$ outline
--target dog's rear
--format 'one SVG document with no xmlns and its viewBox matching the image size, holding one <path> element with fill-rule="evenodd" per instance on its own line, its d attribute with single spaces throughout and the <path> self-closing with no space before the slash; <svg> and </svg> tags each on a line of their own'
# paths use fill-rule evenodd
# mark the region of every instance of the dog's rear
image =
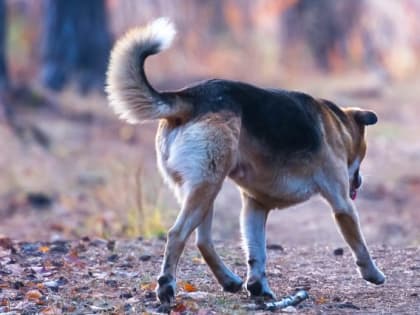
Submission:
<svg viewBox="0 0 420 315">
<path fill-rule="evenodd" d="M 147 56 L 159 52 L 170 44 L 175 33 L 173 26 L 164 19 L 159 19 L 143 29 L 134 29 L 117 42 L 112 52 L 107 79 L 107 91 L 111 107 L 121 118 L 133 123 L 156 119 L 160 119 L 157 141 L 158 162 L 161 173 L 174 189 L 181 204 L 181 210 L 174 226 L 170 229 L 157 292 L 161 302 L 168 306 L 174 296 L 176 267 L 186 241 L 192 232 L 197 229 L 197 245 L 204 258 L 226 291 L 235 292 L 242 288 L 242 280 L 226 267 L 214 250 L 211 237 L 211 229 L 213 213 L 213 202 L 234 162 L 240 125 L 238 117 L 229 112 L 223 111 L 219 113 L 203 114 L 197 119 L 192 118 L 193 105 L 183 92 L 162 93 L 153 89 L 147 80 L 144 71 L 144 61 Z"/>
</svg>

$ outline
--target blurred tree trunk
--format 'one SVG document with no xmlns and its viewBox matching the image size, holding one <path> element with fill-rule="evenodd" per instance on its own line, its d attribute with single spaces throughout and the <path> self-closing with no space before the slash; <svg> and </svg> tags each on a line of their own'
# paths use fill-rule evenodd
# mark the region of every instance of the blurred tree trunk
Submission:
<svg viewBox="0 0 420 315">
<path fill-rule="evenodd" d="M 44 38 L 42 50 L 43 67 L 41 76 L 44 85 L 59 92 L 70 80 L 75 80 L 83 94 L 93 88 L 103 90 L 106 69 L 111 43 L 111 39 L 107 24 L 105 0 L 60 0 L 46 0 L 44 26 Z"/>
<path fill-rule="evenodd" d="M 0 94 L 8 88 L 9 83 L 7 67 L 6 60 L 6 55 L 5 57 L 6 50 L 5 45 L 6 47 L 6 9 L 5 2 L 4 0 L 0 0 Z"/>
<path fill-rule="evenodd" d="M 324 70 L 330 70 L 331 64 L 330 56 L 333 54 L 339 55 L 342 59 L 346 57 L 347 51 L 346 42 L 354 27 L 361 16 L 363 3 L 362 0 L 345 1 L 329 0 L 298 0 L 296 4 L 287 12 L 286 21 L 286 26 L 288 38 L 292 40 L 298 38 L 303 39 L 307 44 L 318 66 Z"/>
<path fill-rule="evenodd" d="M 12 119 L 12 109 L 9 100 L 8 101 L 10 89 L 9 78 L 6 59 L 6 40 L 7 26 L 6 22 L 7 14 L 7 10 L 5 0 L 0 0 L 0 122 L 5 121 L 10 123 Z"/>
</svg>

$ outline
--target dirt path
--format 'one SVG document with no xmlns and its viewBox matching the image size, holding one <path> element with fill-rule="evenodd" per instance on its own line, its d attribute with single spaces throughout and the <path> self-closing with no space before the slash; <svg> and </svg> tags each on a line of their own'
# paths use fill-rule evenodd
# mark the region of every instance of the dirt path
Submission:
<svg viewBox="0 0 420 315">
<path fill-rule="evenodd" d="M 164 244 L 163 240 L 111 241 L 84 238 L 78 241 L 59 241 L 52 243 L 17 243 L 4 238 L 0 243 L 0 314 L 127 314 L 154 313 L 158 304 L 155 299 L 154 289 Z M 420 252 L 419 248 L 394 249 L 390 247 L 373 247 L 373 255 L 387 276 L 386 285 L 373 286 L 360 279 L 356 272 L 349 252 L 345 247 L 343 255 L 333 255 L 333 248 L 321 247 L 291 249 L 272 246 L 268 251 L 268 277 L 274 292 L 281 297 L 302 288 L 309 292 L 309 299 L 300 304 L 295 310 L 301 314 L 417 314 L 420 309 Z M 181 261 L 178 278 L 178 293 L 173 313 L 192 314 L 246 314 L 245 306 L 251 302 L 244 291 L 238 294 L 223 293 L 194 247 L 189 245 Z M 232 268 L 243 278 L 246 271 L 242 251 L 238 246 L 217 243 L 218 251 Z"/>
</svg>

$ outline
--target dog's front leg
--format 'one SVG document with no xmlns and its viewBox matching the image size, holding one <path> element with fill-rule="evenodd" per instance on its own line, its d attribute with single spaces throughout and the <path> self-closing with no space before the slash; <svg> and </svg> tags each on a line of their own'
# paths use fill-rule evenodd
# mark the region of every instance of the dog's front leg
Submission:
<svg viewBox="0 0 420 315">
<path fill-rule="evenodd" d="M 186 191 L 183 201 L 181 211 L 177 218 L 175 223 L 169 231 L 162 265 L 161 273 L 158 279 L 157 295 L 161 303 L 165 306 L 169 306 L 173 299 L 175 294 L 176 282 L 176 271 L 178 262 L 188 238 L 193 231 L 205 218 L 207 213 L 210 209 L 214 199 L 221 185 L 216 185 L 204 184 L 199 184 L 192 187 Z"/>
<path fill-rule="evenodd" d="M 385 275 L 380 271 L 371 257 L 361 230 L 357 211 L 353 203 L 348 196 L 348 189 L 347 185 L 342 185 L 339 190 L 341 192 L 324 192 L 324 196 L 330 204 L 333 210 L 335 219 L 344 239 L 348 244 L 352 251 L 359 270 L 362 276 L 365 280 L 375 284 L 381 284 L 385 282 Z"/>
<path fill-rule="evenodd" d="M 206 262 L 225 291 L 233 293 L 239 291 L 242 287 L 242 282 L 241 278 L 234 273 L 226 266 L 218 255 L 214 248 L 212 239 L 211 234 L 212 223 L 213 217 L 213 205 L 209 211 L 208 211 L 204 220 L 198 227 L 196 231 L 196 244 Z"/>
<path fill-rule="evenodd" d="M 265 227 L 269 209 L 265 209 L 253 199 L 243 193 L 242 198 L 243 206 L 241 216 L 241 229 L 245 248 L 247 255 L 248 268 L 247 289 L 251 294 L 253 296 L 260 296 L 275 299 L 275 295 L 271 290 L 268 284 L 265 271 L 266 265 L 266 242 Z"/>
<path fill-rule="evenodd" d="M 378 268 L 370 256 L 367 246 L 360 228 L 359 218 L 356 210 L 350 200 L 349 203 L 343 212 L 343 209 L 334 210 L 335 219 L 341 231 L 344 238 L 353 252 L 359 270 L 362 276 L 365 280 L 378 285 L 385 282 L 385 276 Z"/>
</svg>

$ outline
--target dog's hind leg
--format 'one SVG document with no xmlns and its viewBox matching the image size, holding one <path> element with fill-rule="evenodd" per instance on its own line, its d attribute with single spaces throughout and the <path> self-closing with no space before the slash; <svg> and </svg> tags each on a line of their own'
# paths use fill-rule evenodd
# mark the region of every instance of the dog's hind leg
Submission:
<svg viewBox="0 0 420 315">
<path fill-rule="evenodd" d="M 241 216 L 241 229 L 245 248 L 247 256 L 248 268 L 247 289 L 251 294 L 253 296 L 261 296 L 266 298 L 275 299 L 275 296 L 268 284 L 265 271 L 266 267 L 266 235 L 265 230 L 269 209 L 266 209 L 253 199 L 242 193 L 242 200 L 243 204 Z"/>
<path fill-rule="evenodd" d="M 202 223 L 198 227 L 196 231 L 196 244 L 206 262 L 209 266 L 218 281 L 222 286 L 225 291 L 233 293 L 239 291 L 242 287 L 243 282 L 242 282 L 241 278 L 234 273 L 225 265 L 216 252 L 214 248 L 212 239 L 211 234 L 212 223 L 213 217 L 213 207 L 207 212 L 207 213 Z"/>
<path fill-rule="evenodd" d="M 331 206 L 333 210 L 335 219 L 344 239 L 348 244 L 352 251 L 360 273 L 365 280 L 378 285 L 385 282 L 385 275 L 380 271 L 371 257 L 361 230 L 357 211 L 353 203 L 349 197 L 349 192 L 348 179 L 345 180 L 339 180 L 335 182 L 337 184 L 333 187 L 325 187 L 321 193 Z M 343 171 L 343 179 L 345 179 L 345 171 Z"/>
<path fill-rule="evenodd" d="M 176 268 L 186 242 L 192 231 L 205 221 L 204 225 L 209 223 L 206 219 L 212 208 L 213 202 L 228 172 L 232 167 L 236 153 L 238 134 L 238 119 L 230 114 L 212 114 L 208 116 L 203 116 L 201 120 L 185 126 L 171 142 L 164 165 L 172 174 L 176 173 L 182 207 L 175 223 L 169 232 L 163 261 L 161 274 L 158 279 L 157 295 L 162 304 L 170 304 L 175 294 L 175 280 Z"/>
<path fill-rule="evenodd" d="M 188 238 L 195 228 L 200 225 L 205 218 L 215 197 L 219 191 L 220 185 L 210 185 L 207 183 L 201 183 L 191 188 L 185 195 L 181 211 L 177 218 L 175 223 L 169 231 L 163 260 L 161 273 L 158 279 L 157 295 L 162 304 L 170 304 L 175 295 L 176 271 L 179 259 L 182 253 Z"/>
</svg>

